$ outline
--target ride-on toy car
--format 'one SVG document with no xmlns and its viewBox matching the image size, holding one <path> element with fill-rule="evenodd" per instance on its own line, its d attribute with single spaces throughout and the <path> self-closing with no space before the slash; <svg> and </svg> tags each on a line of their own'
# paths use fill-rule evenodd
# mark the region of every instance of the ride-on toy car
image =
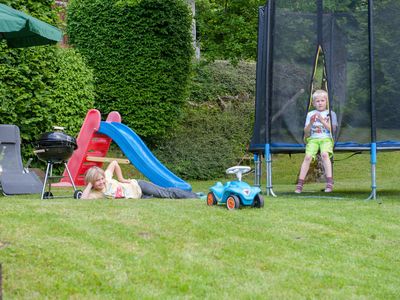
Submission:
<svg viewBox="0 0 400 300">
<path fill-rule="evenodd" d="M 228 182 L 223 185 L 221 182 L 217 182 L 215 185 L 210 188 L 210 191 L 207 196 L 207 205 L 211 206 L 219 204 L 225 204 L 228 210 L 233 210 L 238 208 L 242 205 L 243 206 L 250 206 L 260 208 L 264 206 L 264 200 L 261 194 L 261 189 L 257 187 L 253 187 L 245 182 L 241 181 L 242 175 L 249 172 L 251 168 L 247 166 L 234 166 L 226 170 L 226 174 L 236 174 L 237 178 L 237 181 Z"/>
</svg>

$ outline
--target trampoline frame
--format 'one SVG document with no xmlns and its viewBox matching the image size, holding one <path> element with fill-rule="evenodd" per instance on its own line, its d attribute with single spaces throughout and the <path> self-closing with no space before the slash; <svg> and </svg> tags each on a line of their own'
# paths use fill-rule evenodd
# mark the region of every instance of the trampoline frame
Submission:
<svg viewBox="0 0 400 300">
<path fill-rule="evenodd" d="M 259 82 L 257 80 L 256 94 L 265 93 L 261 96 L 265 97 L 265 144 L 251 144 L 250 151 L 254 153 L 255 171 L 255 176 L 254 185 L 261 186 L 262 166 L 262 156 L 264 156 L 266 167 L 266 192 L 267 196 L 276 196 L 273 190 L 272 177 L 272 153 L 304 153 L 305 148 L 305 144 L 285 144 L 273 143 L 271 139 L 271 117 L 272 83 L 273 53 L 274 36 L 273 38 L 275 11 L 275 0 L 269 0 L 264 7 L 260 7 L 259 13 L 258 52 L 256 76 L 265 76 L 265 80 L 261 83 L 262 87 L 258 86 Z M 393 151 L 400 150 L 400 142 L 383 141 L 377 142 L 376 125 L 376 107 L 375 105 L 376 91 L 374 59 L 374 37 L 373 10 L 374 4 L 373 0 L 368 0 L 368 27 L 369 75 L 368 73 L 370 87 L 369 92 L 371 114 L 370 139 L 370 143 L 366 144 L 344 143 L 335 143 L 334 151 L 349 151 L 353 152 L 364 151 L 370 151 L 371 175 L 371 191 L 367 200 L 377 200 L 376 168 L 377 158 L 377 151 Z M 318 10 L 318 14 L 321 14 L 323 0 L 316 0 Z M 317 22 L 321 21 L 319 16 Z"/>
</svg>

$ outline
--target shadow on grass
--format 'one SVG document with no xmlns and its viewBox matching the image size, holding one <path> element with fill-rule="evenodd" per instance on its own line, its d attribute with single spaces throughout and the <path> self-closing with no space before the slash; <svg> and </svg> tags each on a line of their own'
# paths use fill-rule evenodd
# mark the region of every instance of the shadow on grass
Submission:
<svg viewBox="0 0 400 300">
<path fill-rule="evenodd" d="M 318 199 L 341 200 L 352 200 L 350 201 L 358 200 L 362 201 L 367 200 L 371 193 L 371 190 L 355 190 L 351 191 L 338 189 L 331 193 L 324 193 L 323 191 L 319 191 L 311 192 L 305 191 L 300 194 L 295 194 L 294 192 L 290 191 L 277 192 L 277 200 L 280 197 L 295 199 L 301 198 L 302 199 L 308 199 L 313 200 Z M 400 190 L 388 189 L 386 190 L 377 190 L 377 199 L 389 199 L 400 203 Z M 266 197 L 265 193 L 262 194 Z M 370 201 L 376 201 L 371 199 Z"/>
</svg>

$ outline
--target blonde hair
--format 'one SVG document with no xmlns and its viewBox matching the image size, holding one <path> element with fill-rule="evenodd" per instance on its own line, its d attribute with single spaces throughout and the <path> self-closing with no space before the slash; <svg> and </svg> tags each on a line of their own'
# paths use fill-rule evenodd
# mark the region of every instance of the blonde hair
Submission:
<svg viewBox="0 0 400 300">
<path fill-rule="evenodd" d="M 315 90 L 312 96 L 312 100 L 315 101 L 316 98 L 319 97 L 325 97 L 326 100 L 328 100 L 328 94 L 325 90 L 319 89 L 317 90 Z"/>
<path fill-rule="evenodd" d="M 92 184 L 101 176 L 105 177 L 105 173 L 104 170 L 96 166 L 92 166 L 86 173 L 85 178 L 85 182 L 88 183 L 92 183 Z"/>
</svg>

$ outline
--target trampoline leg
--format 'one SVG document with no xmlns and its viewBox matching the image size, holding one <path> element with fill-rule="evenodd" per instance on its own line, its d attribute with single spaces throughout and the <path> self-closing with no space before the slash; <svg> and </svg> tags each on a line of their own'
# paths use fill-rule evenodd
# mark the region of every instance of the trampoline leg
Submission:
<svg viewBox="0 0 400 300">
<path fill-rule="evenodd" d="M 255 171 L 254 184 L 255 187 L 260 187 L 261 185 L 261 163 L 260 156 L 258 154 L 254 154 Z"/>
<path fill-rule="evenodd" d="M 272 188 L 272 163 L 270 150 L 270 146 L 271 145 L 267 144 L 265 146 L 265 150 L 266 170 L 266 192 L 267 196 L 272 195 L 273 197 L 277 197 Z"/>
<path fill-rule="evenodd" d="M 371 186 L 372 190 L 369 197 L 365 200 L 377 200 L 376 193 L 376 170 L 375 165 L 372 165 L 371 168 L 371 172 L 372 182 Z"/>
<path fill-rule="evenodd" d="M 372 190 L 370 195 L 366 200 L 366 201 L 371 200 L 378 200 L 376 201 L 380 204 L 383 203 L 379 200 L 377 198 L 376 187 L 377 189 L 376 178 L 376 166 L 377 158 L 376 143 L 372 143 L 371 146 L 371 188 Z"/>
</svg>

